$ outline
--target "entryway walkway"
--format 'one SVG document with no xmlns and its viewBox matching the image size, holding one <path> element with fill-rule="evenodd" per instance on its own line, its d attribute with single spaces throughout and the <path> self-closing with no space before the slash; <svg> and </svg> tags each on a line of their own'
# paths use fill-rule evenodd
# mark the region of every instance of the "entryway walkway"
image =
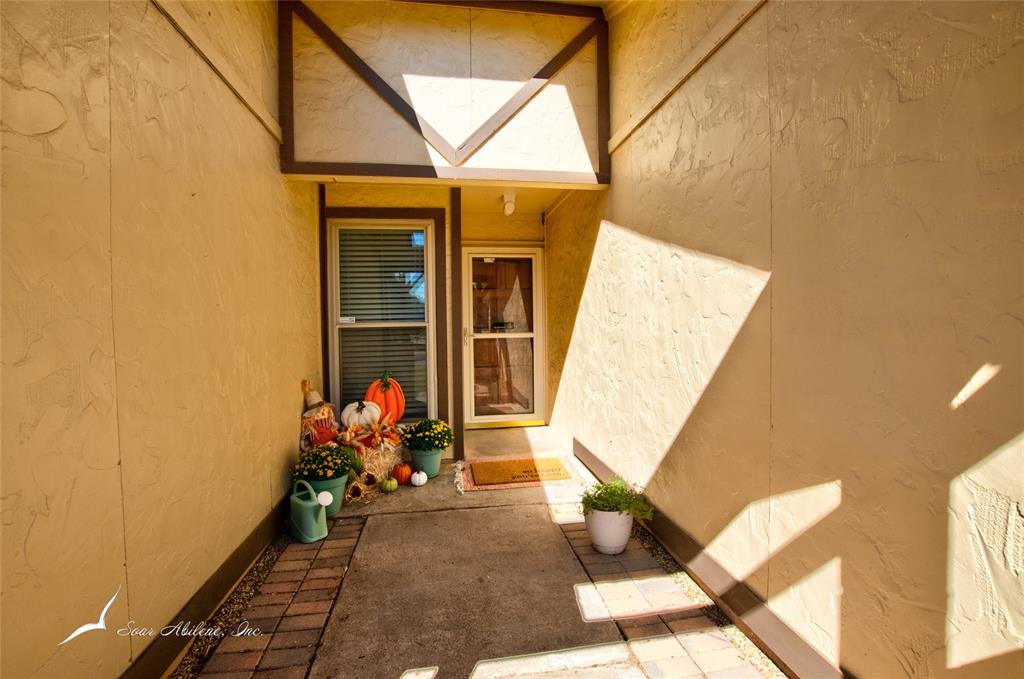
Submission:
<svg viewBox="0 0 1024 679">
<path fill-rule="evenodd" d="M 440 476 L 419 489 L 406 488 L 367 505 L 348 505 L 334 522 L 329 540 L 315 545 L 287 544 L 239 617 L 261 627 L 265 634 L 242 641 L 226 638 L 208 660 L 200 676 L 224 679 L 294 679 L 483 677 L 709 677 L 713 679 L 782 678 L 781 672 L 731 624 L 646 531 L 640 529 L 623 554 L 608 557 L 592 550 L 576 502 L 540 488 L 457 493 L 451 464 L 445 464 Z"/>
</svg>

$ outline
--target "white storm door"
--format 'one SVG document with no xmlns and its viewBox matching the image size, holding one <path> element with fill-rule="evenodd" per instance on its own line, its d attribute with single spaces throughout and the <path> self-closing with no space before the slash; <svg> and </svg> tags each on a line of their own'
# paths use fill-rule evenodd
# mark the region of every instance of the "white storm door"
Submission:
<svg viewBox="0 0 1024 679">
<path fill-rule="evenodd" d="M 545 403 L 542 250 L 529 248 L 466 248 L 463 253 L 465 287 L 463 295 L 465 325 L 463 333 L 465 364 L 464 371 L 466 424 L 470 427 L 544 425 Z"/>
</svg>

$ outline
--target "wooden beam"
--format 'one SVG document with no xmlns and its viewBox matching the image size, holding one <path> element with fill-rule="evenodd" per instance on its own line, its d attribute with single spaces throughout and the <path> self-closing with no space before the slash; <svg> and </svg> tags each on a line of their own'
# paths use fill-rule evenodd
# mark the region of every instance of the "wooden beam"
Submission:
<svg viewBox="0 0 1024 679">
<path fill-rule="evenodd" d="M 512 117 L 541 91 L 547 85 L 551 78 L 569 63 L 593 37 L 599 35 L 603 21 L 594 21 L 573 38 L 565 47 L 547 63 L 500 108 L 458 147 L 453 165 L 459 167 L 496 133 L 510 121 Z"/>
<path fill-rule="evenodd" d="M 419 116 L 413 107 L 400 96 L 380 75 L 361 58 L 324 22 L 303 2 L 299 1 L 293 4 L 293 10 L 311 30 L 401 117 L 449 162 L 454 165 L 455 149 L 428 123 Z"/>
<path fill-rule="evenodd" d="M 290 175 L 315 177 L 336 176 L 388 177 L 418 179 L 499 181 L 563 185 L 593 185 L 606 184 L 610 181 L 607 175 L 590 172 L 489 168 L 437 167 L 429 165 L 337 162 L 327 161 L 282 161 L 282 173 Z"/>
<path fill-rule="evenodd" d="M 465 431 L 464 422 L 463 332 L 462 281 L 462 214 L 461 187 L 451 187 L 449 203 L 451 225 L 451 251 L 452 311 L 451 337 L 452 344 L 452 417 L 451 426 L 455 434 L 454 456 L 457 461 L 465 457 L 464 436 Z"/>
<path fill-rule="evenodd" d="M 602 7 L 552 2 L 522 0 L 398 0 L 411 3 L 503 11 L 573 17 L 604 18 Z"/>
</svg>

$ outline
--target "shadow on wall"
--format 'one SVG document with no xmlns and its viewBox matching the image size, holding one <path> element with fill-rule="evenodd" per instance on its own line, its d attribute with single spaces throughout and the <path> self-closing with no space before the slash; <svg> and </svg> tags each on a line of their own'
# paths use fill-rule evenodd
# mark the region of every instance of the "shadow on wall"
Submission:
<svg viewBox="0 0 1024 679">
<path fill-rule="evenodd" d="M 561 383 L 561 377 L 573 335 L 598 236 L 598 229 L 605 207 L 607 195 L 604 191 L 576 191 L 571 193 L 557 209 L 575 215 L 573 220 L 559 220 L 553 228 L 545 227 L 546 319 L 548 367 L 547 374 L 547 408 L 546 418 L 550 423 Z"/>
<path fill-rule="evenodd" d="M 1024 677 L 1024 448 L 1024 326 L 1021 309 L 1020 164 L 1002 165 L 997 150 L 1020 142 L 1020 126 L 1008 122 L 1020 108 L 1020 89 L 1010 87 L 1024 53 L 1009 36 L 1023 15 L 1009 5 L 946 3 L 940 7 L 870 3 L 768 3 L 615 152 L 610 201 L 603 216 L 583 211 L 578 198 L 569 198 L 548 217 L 548 260 L 569 260 L 581 233 L 594 243 L 579 302 L 557 382 L 551 423 L 571 433 L 615 472 L 644 485 L 662 516 L 694 538 L 689 553 L 680 554 L 693 568 L 713 561 L 722 568 L 715 586 L 746 617 L 769 611 L 783 620 L 822 657 L 864 676 Z M 912 45 L 927 45 L 918 62 L 897 57 Z"/>
<path fill-rule="evenodd" d="M 802 301 L 799 272 L 777 271 L 771 288 L 756 269 L 653 239 L 600 218 L 601 198 L 572 195 L 550 219 L 547 240 L 553 425 L 570 431 L 617 473 L 644 485 L 663 517 L 682 529 L 694 541 L 675 546 L 679 554 L 747 622 L 779 617 L 807 642 L 803 650 L 838 666 L 863 653 L 891 654 L 909 676 L 1005 676 L 1022 660 L 1014 635 L 1019 622 L 1020 508 L 1013 490 L 1022 465 L 1021 362 L 1018 326 L 1003 315 L 984 328 L 987 360 L 1002 369 L 984 371 L 989 381 L 981 385 L 943 343 L 912 354 L 889 334 L 894 315 L 847 337 L 830 335 L 829 319 L 808 319 L 804 338 L 777 323 Z M 888 303 L 871 292 L 841 303 L 854 315 Z M 916 618 L 916 637 L 887 619 Z M 863 342 L 868 333 L 874 353 L 859 356 L 849 342 Z M 892 356 L 893 372 L 881 372 L 874 355 Z M 776 281 L 783 280 L 790 299 L 780 300 Z"/>
</svg>

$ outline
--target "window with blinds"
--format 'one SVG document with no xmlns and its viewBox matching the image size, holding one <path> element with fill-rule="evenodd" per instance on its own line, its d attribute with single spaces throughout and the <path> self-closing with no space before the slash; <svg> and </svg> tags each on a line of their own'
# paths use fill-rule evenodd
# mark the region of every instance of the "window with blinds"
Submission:
<svg viewBox="0 0 1024 679">
<path fill-rule="evenodd" d="M 361 399 L 371 381 L 387 370 L 401 383 L 406 397 L 405 420 L 426 418 L 428 409 L 428 326 L 426 247 L 426 231 L 422 228 L 396 227 L 363 228 L 342 226 L 338 232 L 338 304 L 337 311 L 341 404 Z"/>
</svg>

